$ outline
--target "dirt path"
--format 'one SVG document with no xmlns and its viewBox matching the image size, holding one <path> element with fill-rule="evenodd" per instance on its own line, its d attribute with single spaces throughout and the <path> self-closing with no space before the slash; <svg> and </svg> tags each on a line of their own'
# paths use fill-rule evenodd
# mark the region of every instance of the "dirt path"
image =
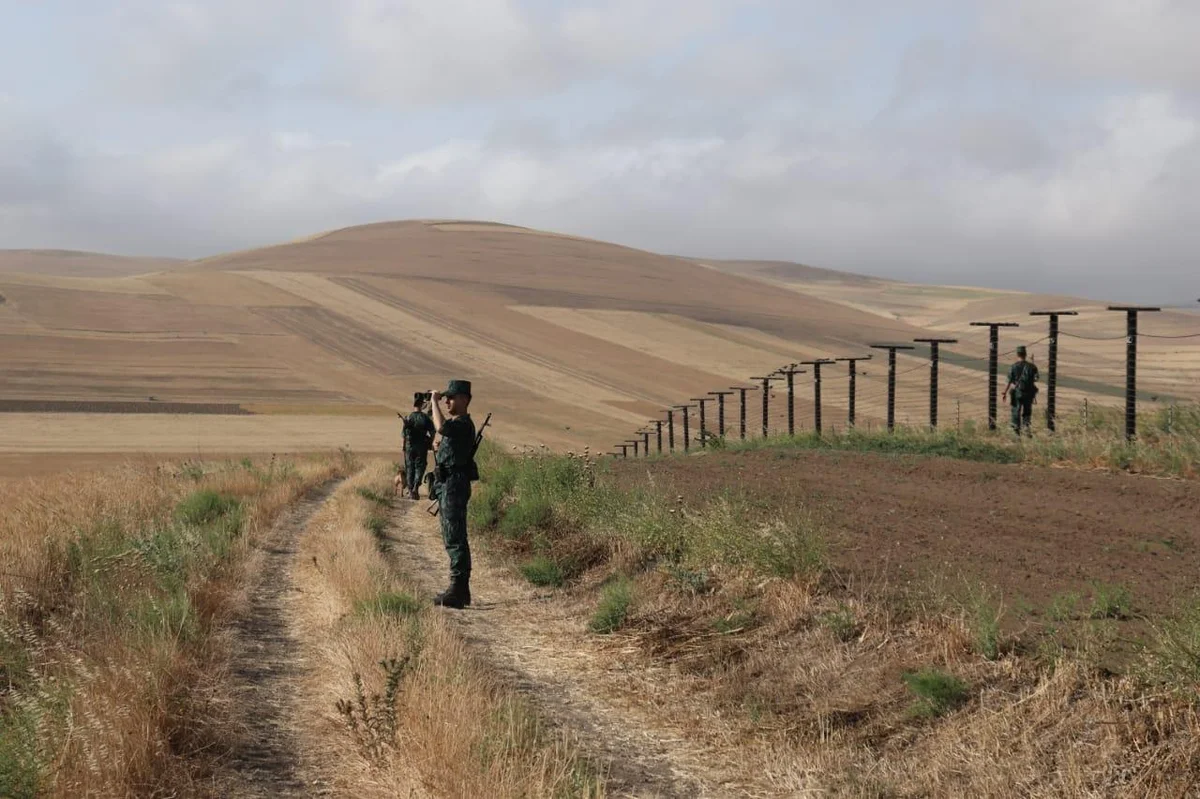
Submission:
<svg viewBox="0 0 1200 799">
<path fill-rule="evenodd" d="M 229 797 L 270 797 L 280 799 L 329 795 L 329 789 L 303 758 L 294 726 L 295 682 L 304 665 L 304 649 L 291 630 L 290 605 L 296 597 L 290 573 L 298 539 L 308 522 L 336 487 L 338 481 L 332 481 L 312 491 L 286 511 L 259 546 L 249 572 L 258 576 L 242 615 L 234 623 L 234 641 L 231 671 L 238 737 L 225 773 L 220 777 L 218 795 Z"/>
<path fill-rule="evenodd" d="M 545 719 L 575 734 L 587 754 L 607 765 L 612 795 L 638 797 L 776 796 L 763 788 L 737 781 L 743 774 L 736 761 L 737 748 L 703 745 L 686 729 L 671 725 L 654 703 L 654 683 L 673 679 L 669 673 L 651 668 L 631 657 L 623 664 L 614 641 L 588 634 L 581 619 L 581 608 L 562 605 L 565 601 L 491 566 L 478 552 L 474 552 L 473 606 L 465 611 L 443 611 L 461 625 L 464 635 L 534 703 Z M 399 504 L 390 533 L 395 564 L 429 592 L 444 587 L 447 561 L 435 523 L 416 504 Z"/>
</svg>

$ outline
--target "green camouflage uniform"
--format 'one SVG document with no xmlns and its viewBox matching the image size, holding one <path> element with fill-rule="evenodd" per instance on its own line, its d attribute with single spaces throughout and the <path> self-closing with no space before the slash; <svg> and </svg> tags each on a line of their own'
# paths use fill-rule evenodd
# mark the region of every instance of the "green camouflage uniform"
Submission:
<svg viewBox="0 0 1200 799">
<path fill-rule="evenodd" d="M 409 492 L 418 491 L 424 478 L 428 465 L 428 455 L 435 433 L 433 423 L 429 416 L 421 411 L 414 411 L 405 418 L 405 477 L 406 487 Z"/>
<path fill-rule="evenodd" d="M 1019 360 L 1010 367 L 1008 380 L 1011 385 L 1011 424 L 1015 433 L 1031 432 L 1032 406 L 1038 390 L 1036 384 L 1039 374 L 1037 366 L 1026 360 Z"/>
<path fill-rule="evenodd" d="M 474 461 L 475 426 L 469 415 L 465 414 L 445 421 L 440 432 L 441 438 L 435 458 L 437 469 L 436 488 L 440 502 L 440 517 L 443 542 L 449 557 L 451 581 L 468 580 L 471 572 L 471 558 L 467 528 L 467 509 L 471 494 L 471 481 L 479 476 Z"/>
</svg>

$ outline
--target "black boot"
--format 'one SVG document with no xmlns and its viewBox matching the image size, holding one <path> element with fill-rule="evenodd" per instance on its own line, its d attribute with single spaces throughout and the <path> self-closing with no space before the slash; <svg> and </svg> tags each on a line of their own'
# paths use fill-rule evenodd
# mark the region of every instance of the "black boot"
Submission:
<svg viewBox="0 0 1200 799">
<path fill-rule="evenodd" d="M 471 601 L 468 579 L 458 578 L 452 578 L 449 588 L 435 596 L 433 601 L 433 605 L 457 609 L 461 609 L 469 605 Z"/>
</svg>

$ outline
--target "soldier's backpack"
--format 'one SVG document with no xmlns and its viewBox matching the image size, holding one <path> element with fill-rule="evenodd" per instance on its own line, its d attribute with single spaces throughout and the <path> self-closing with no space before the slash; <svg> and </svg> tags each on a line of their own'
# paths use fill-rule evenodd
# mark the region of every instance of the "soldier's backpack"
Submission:
<svg viewBox="0 0 1200 799">
<path fill-rule="evenodd" d="M 1021 368 L 1018 374 L 1014 389 L 1016 396 L 1020 398 L 1034 398 L 1039 390 L 1035 380 L 1036 374 L 1036 368 L 1030 363 L 1026 361 L 1021 363 Z"/>
</svg>

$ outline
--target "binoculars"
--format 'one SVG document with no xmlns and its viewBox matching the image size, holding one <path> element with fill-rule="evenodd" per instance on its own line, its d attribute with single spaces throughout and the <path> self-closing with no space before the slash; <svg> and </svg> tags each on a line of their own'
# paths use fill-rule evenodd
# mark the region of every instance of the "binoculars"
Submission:
<svg viewBox="0 0 1200 799">
<path fill-rule="evenodd" d="M 414 402 L 427 402 L 431 401 L 431 392 L 415 392 L 414 395 Z"/>
</svg>

